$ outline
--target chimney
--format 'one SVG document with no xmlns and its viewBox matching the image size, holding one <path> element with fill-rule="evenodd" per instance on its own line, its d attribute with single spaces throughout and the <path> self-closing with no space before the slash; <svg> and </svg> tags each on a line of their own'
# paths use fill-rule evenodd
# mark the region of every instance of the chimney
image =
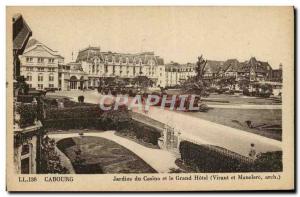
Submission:
<svg viewBox="0 0 300 197">
<path fill-rule="evenodd" d="M 280 63 L 279 68 L 279 70 L 282 70 L 282 63 Z"/>
</svg>

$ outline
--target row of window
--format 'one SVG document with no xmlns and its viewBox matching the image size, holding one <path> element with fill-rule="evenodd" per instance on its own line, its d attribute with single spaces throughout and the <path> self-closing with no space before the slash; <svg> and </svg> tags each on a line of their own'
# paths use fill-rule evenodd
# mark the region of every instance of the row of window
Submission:
<svg viewBox="0 0 300 197">
<path fill-rule="evenodd" d="M 100 72 L 99 71 L 99 67 L 98 66 L 95 70 L 95 66 L 92 66 L 92 70 L 90 67 L 89 72 L 90 74 L 91 72 L 94 73 L 96 69 L 96 73 Z M 106 65 L 104 66 L 105 72 L 106 73 L 108 73 L 108 66 Z M 147 68 L 146 72 L 150 73 L 151 75 L 151 69 L 149 68 Z M 155 69 L 153 66 L 152 68 L 152 75 L 154 75 L 154 71 Z M 115 74 L 115 66 L 112 67 L 113 71 L 113 74 Z M 136 71 L 136 67 L 133 67 L 133 73 L 137 72 Z M 129 73 L 129 67 L 126 67 L 126 72 Z M 121 65 L 119 69 L 120 73 L 122 73 L 122 69 Z M 142 72 L 142 67 L 139 67 L 140 72 Z M 162 68 L 159 69 L 162 71 Z"/>
<path fill-rule="evenodd" d="M 38 84 L 38 89 L 43 89 L 44 88 L 44 84 Z M 54 84 L 49 84 L 48 88 L 49 87 L 50 88 L 54 88 Z M 28 84 L 30 89 L 31 88 L 33 87 L 32 84 L 28 83 L 30 84 Z"/>
<path fill-rule="evenodd" d="M 44 80 L 44 78 L 43 74 L 40 73 L 38 76 L 38 81 L 40 82 Z M 28 82 L 29 81 L 32 81 L 32 75 L 30 74 L 28 74 L 26 78 Z M 55 75 L 51 74 L 49 76 L 49 81 L 54 81 L 54 76 Z"/>
<path fill-rule="evenodd" d="M 107 63 L 114 63 L 118 62 L 120 64 L 124 63 L 127 64 L 132 63 L 134 64 L 138 64 L 142 65 L 142 59 L 136 60 L 135 58 L 133 61 L 129 62 L 129 58 L 126 58 L 126 61 L 125 61 L 121 59 L 118 61 L 117 62 L 113 56 L 110 60 L 109 62 L 107 56 L 105 56 L 105 58 L 104 62 Z M 153 60 L 149 60 L 148 63 L 150 65 L 152 65 L 156 62 Z M 95 62 L 100 62 L 100 60 L 95 59 Z"/>
<path fill-rule="evenodd" d="M 44 60 L 47 59 L 48 59 L 48 63 L 54 63 L 54 58 L 44 58 L 38 57 L 37 60 L 38 63 L 44 63 Z M 34 62 L 34 59 L 36 58 L 30 57 L 26 57 L 26 62 Z"/>
<path fill-rule="evenodd" d="M 44 85 L 42 84 L 38 84 L 38 89 L 43 89 L 44 87 Z M 49 84 L 49 88 L 54 88 L 54 84 Z"/>
<path fill-rule="evenodd" d="M 44 72 L 46 70 L 49 72 L 55 72 L 55 68 L 49 68 L 47 69 L 38 67 L 37 70 L 39 72 Z M 34 67 L 26 67 L 26 71 L 34 71 Z"/>
</svg>

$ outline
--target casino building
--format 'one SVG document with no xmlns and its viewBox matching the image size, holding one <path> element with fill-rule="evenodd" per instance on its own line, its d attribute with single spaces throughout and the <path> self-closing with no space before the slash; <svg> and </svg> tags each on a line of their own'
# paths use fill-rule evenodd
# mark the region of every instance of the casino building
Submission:
<svg viewBox="0 0 300 197">
<path fill-rule="evenodd" d="M 35 39 L 31 39 L 28 43 L 24 52 L 20 57 L 21 67 L 21 74 L 26 78 L 26 82 L 28 83 L 30 88 L 33 88 L 41 90 L 48 88 L 58 88 L 58 67 L 64 63 L 64 58 L 56 51 L 51 49 L 44 44 Z"/>
</svg>

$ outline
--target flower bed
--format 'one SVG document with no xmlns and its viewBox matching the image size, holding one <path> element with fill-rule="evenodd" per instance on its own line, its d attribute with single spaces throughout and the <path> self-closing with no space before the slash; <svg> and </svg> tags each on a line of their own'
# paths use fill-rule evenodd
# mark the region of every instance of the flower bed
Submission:
<svg viewBox="0 0 300 197">
<path fill-rule="evenodd" d="M 144 161 L 135 154 L 124 147 L 110 140 L 99 137 L 84 136 L 78 137 L 68 138 L 62 139 L 57 142 L 57 146 L 70 160 L 76 173 L 79 174 L 103 174 L 136 173 L 156 173 L 156 171 Z"/>
</svg>

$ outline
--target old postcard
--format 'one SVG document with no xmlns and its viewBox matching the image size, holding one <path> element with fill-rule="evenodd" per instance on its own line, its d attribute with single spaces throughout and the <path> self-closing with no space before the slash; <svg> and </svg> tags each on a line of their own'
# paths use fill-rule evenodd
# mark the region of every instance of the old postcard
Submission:
<svg viewBox="0 0 300 197">
<path fill-rule="evenodd" d="M 20 7 L 6 7 L 7 30 L 7 191 L 159 191 L 294 190 L 294 15 L 294 7 L 95 7 Z"/>
</svg>

